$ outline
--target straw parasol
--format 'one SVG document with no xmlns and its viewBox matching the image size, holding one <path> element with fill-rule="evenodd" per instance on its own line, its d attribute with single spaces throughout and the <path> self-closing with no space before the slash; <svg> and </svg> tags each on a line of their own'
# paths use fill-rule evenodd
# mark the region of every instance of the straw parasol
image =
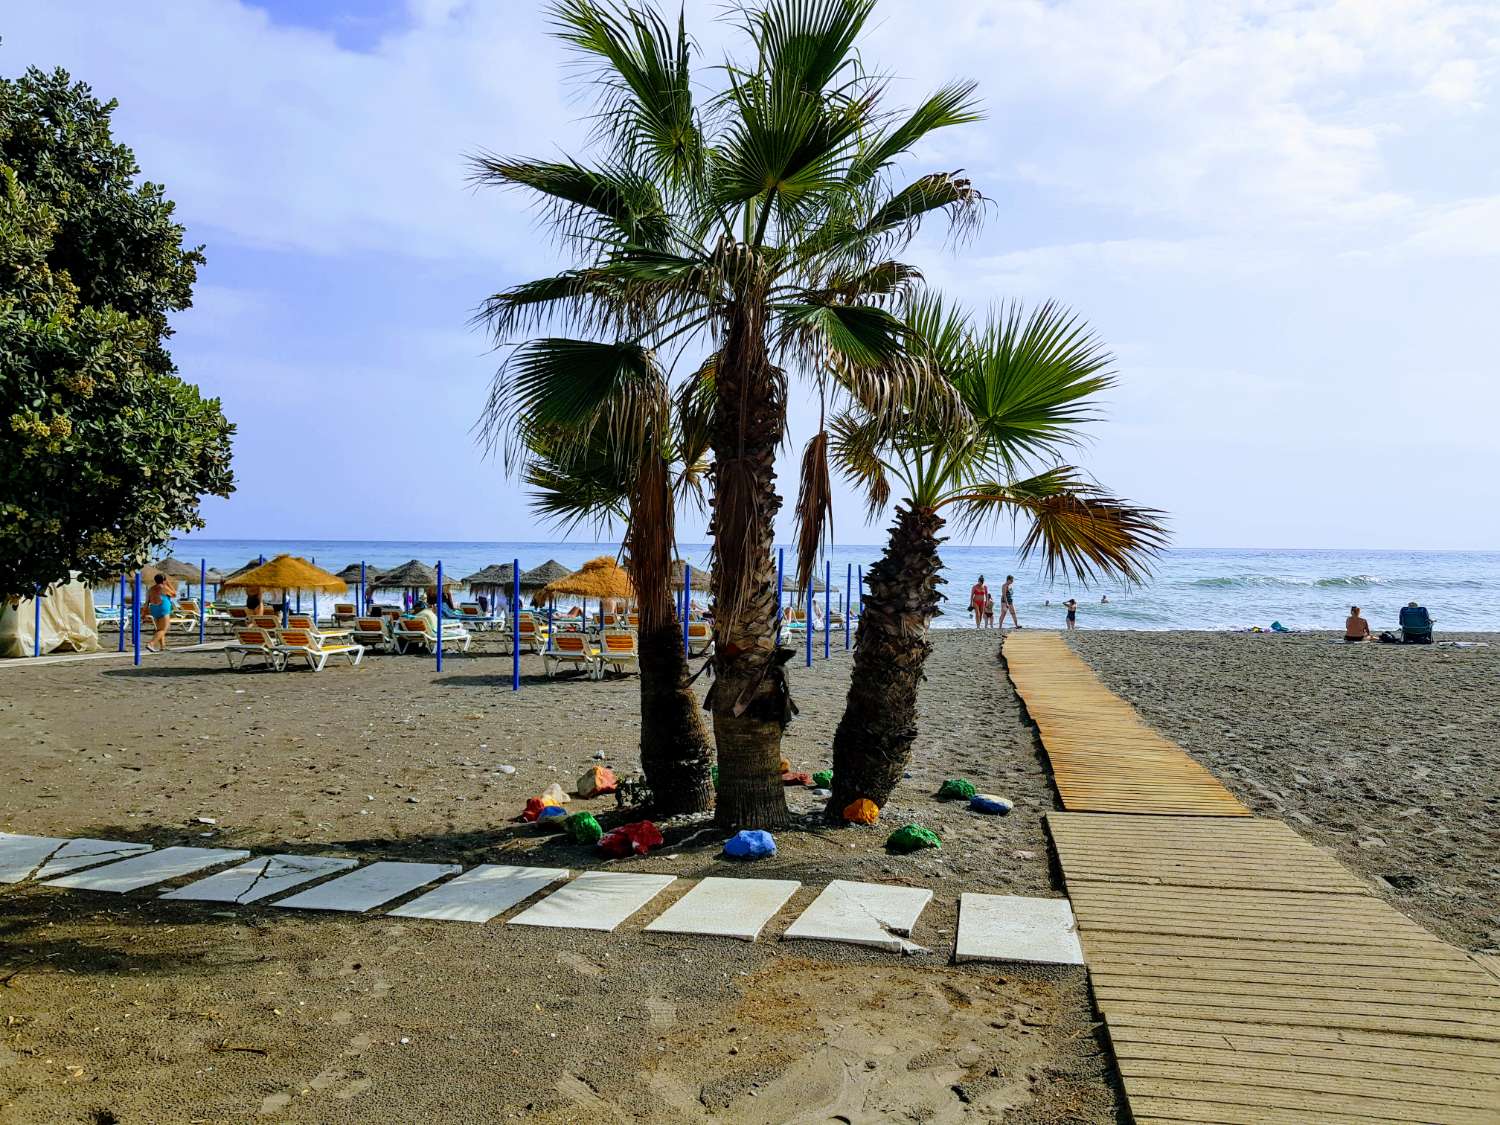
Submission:
<svg viewBox="0 0 1500 1125">
<path fill-rule="evenodd" d="M 251 570 L 263 565 L 264 560 L 258 557 L 251 559 L 243 566 L 227 573 L 221 579 L 221 584 L 230 581 Z"/>
<path fill-rule="evenodd" d="M 783 592 L 800 593 L 806 592 L 797 585 L 797 578 L 794 572 L 789 571 L 782 576 L 782 588 Z M 812 577 L 812 588 L 814 593 L 821 593 L 828 589 L 824 581 L 815 574 Z M 835 585 L 830 588 L 838 591 L 839 586 Z"/>
<path fill-rule="evenodd" d="M 523 572 L 520 577 L 520 584 L 523 589 L 531 590 L 544 588 L 550 583 L 565 577 L 572 573 L 566 566 L 552 558 L 539 566 Z"/>
<path fill-rule="evenodd" d="M 344 580 L 298 557 L 282 554 L 259 566 L 244 570 L 226 579 L 221 585 L 221 589 L 256 589 L 305 590 L 336 593 L 344 593 L 347 588 Z"/>
<path fill-rule="evenodd" d="M 143 580 L 148 575 L 153 576 L 158 573 L 164 574 L 169 578 L 196 582 L 199 577 L 199 566 L 186 563 L 171 556 L 168 556 L 159 561 L 146 564 L 142 569 Z"/>
<path fill-rule="evenodd" d="M 692 572 L 691 584 L 693 590 L 708 590 L 711 584 L 708 569 L 694 566 Z M 672 565 L 672 571 L 669 585 L 674 588 L 681 589 L 683 585 L 685 561 L 678 559 Z"/>
<path fill-rule="evenodd" d="M 208 568 L 202 577 L 208 584 L 219 584 L 223 582 L 226 576 L 214 568 Z"/>
<path fill-rule="evenodd" d="M 627 599 L 635 597 L 635 591 L 625 570 L 619 566 L 613 557 L 605 555 L 594 559 L 584 564 L 578 571 L 548 583 L 541 591 L 541 595 L 560 595 L 599 599 Z"/>
<path fill-rule="evenodd" d="M 337 576 L 342 579 L 348 584 L 354 584 L 360 582 L 361 572 L 361 563 L 352 563 L 337 572 Z M 370 576 L 367 570 L 366 575 L 368 580 Z"/>
<path fill-rule="evenodd" d="M 509 564 L 492 564 L 461 580 L 463 585 L 477 592 L 481 590 L 488 592 L 499 590 L 510 591 L 513 580 L 513 567 Z"/>
</svg>

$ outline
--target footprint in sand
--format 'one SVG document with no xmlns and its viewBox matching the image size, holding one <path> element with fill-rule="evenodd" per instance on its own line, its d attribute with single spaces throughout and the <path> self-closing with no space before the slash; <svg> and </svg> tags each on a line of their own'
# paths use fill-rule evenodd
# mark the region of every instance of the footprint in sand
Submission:
<svg viewBox="0 0 1500 1125">
<path fill-rule="evenodd" d="M 604 968 L 580 954 L 573 952 L 561 952 L 557 954 L 558 962 L 571 968 L 577 972 L 587 977 L 597 977 L 604 974 Z"/>
<path fill-rule="evenodd" d="M 377 980 L 372 987 L 372 996 L 378 999 L 389 995 L 392 990 L 392 985 L 387 981 L 381 980 Z"/>
<path fill-rule="evenodd" d="M 259 1110 L 259 1115 L 266 1116 L 274 1114 L 287 1107 L 292 1099 L 292 1095 L 285 1091 L 265 1096 Z"/>
<path fill-rule="evenodd" d="M 345 1010 L 340 1010 L 331 1014 L 330 1021 L 334 1026 L 345 1026 L 352 1022 L 353 1018 L 352 1012 Z"/>
<path fill-rule="evenodd" d="M 368 1078 L 359 1078 L 350 1082 L 341 1089 L 335 1092 L 334 1097 L 341 1100 L 350 1100 L 370 1089 L 372 1085 L 372 1080 Z"/>
<path fill-rule="evenodd" d="M 675 1004 L 666 998 L 653 996 L 646 999 L 644 1005 L 648 1013 L 650 1025 L 654 1028 L 665 1029 L 674 1026 L 677 1021 L 677 1016 Z"/>
</svg>

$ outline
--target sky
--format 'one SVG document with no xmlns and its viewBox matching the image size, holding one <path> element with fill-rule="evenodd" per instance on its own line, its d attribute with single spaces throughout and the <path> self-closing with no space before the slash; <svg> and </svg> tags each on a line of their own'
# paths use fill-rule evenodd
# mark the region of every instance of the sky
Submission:
<svg viewBox="0 0 1500 1125">
<path fill-rule="evenodd" d="M 987 120 L 937 135 L 901 166 L 907 175 L 962 167 L 991 202 L 982 233 L 957 248 L 934 223 L 907 252 L 931 284 L 980 312 L 1006 299 L 1061 301 L 1086 319 L 1114 354 L 1118 382 L 1078 459 L 1110 491 L 1167 511 L 1177 546 L 1497 549 L 1500 545 L 1496 279 L 1500 263 L 1500 5 L 1490 0 L 970 0 L 934 18 L 930 0 L 885 0 L 861 48 L 867 64 L 893 76 L 892 95 L 907 103 L 956 76 L 977 80 Z M 525 490 L 484 454 L 471 432 L 499 358 L 470 317 L 484 296 L 566 264 L 522 197 L 469 185 L 468 158 L 479 150 L 543 157 L 586 153 L 586 100 L 534 0 L 155 0 L 148 6 L 72 0 L 12 6 L 0 24 L 0 74 L 60 65 L 119 103 L 114 126 L 207 254 L 192 308 L 176 316 L 172 351 L 183 376 L 218 398 L 235 424 L 236 494 L 204 502 L 207 534 L 227 538 L 531 539 L 550 535 L 530 514 Z M 687 19 L 708 65 L 738 46 L 718 0 L 687 0 Z M 816 426 L 817 402 L 795 390 L 781 487 L 790 510 L 800 447 Z M 880 542 L 855 496 L 840 485 L 833 513 L 839 542 Z M 702 520 L 685 516 L 678 536 L 701 541 Z"/>
</svg>

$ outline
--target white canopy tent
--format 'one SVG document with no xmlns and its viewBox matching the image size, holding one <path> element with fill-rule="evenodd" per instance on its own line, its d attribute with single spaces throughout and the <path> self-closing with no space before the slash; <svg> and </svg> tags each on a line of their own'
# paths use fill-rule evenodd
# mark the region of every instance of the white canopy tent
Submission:
<svg viewBox="0 0 1500 1125">
<path fill-rule="evenodd" d="M 40 646 L 36 644 L 37 599 L 23 598 L 12 604 L 0 604 L 0 657 L 30 657 L 39 650 L 42 655 L 63 649 L 81 652 L 94 652 L 100 649 L 92 593 L 85 583 L 74 580 L 52 587 L 40 600 Z"/>
</svg>

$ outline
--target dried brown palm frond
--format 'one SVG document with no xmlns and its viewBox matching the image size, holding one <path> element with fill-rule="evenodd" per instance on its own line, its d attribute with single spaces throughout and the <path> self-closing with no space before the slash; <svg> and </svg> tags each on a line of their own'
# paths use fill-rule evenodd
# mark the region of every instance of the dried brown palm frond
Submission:
<svg viewBox="0 0 1500 1125">
<path fill-rule="evenodd" d="M 795 519 L 797 531 L 797 573 L 799 589 L 808 589 L 819 552 L 831 528 L 832 512 L 832 492 L 828 465 L 829 435 L 826 429 L 822 428 L 807 442 L 802 459 Z"/>
</svg>

